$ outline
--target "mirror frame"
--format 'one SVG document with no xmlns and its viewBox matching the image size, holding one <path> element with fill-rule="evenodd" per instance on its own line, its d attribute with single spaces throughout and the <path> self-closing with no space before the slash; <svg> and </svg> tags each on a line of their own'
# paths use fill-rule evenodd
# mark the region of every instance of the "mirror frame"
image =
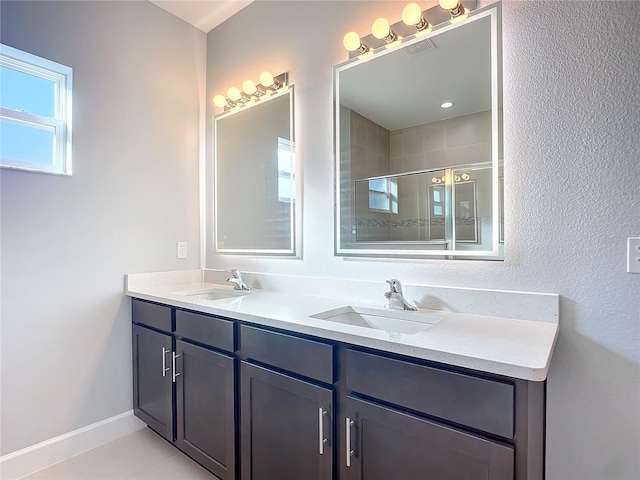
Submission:
<svg viewBox="0 0 640 480">
<path fill-rule="evenodd" d="M 212 211 L 213 237 L 213 254 L 227 255 L 258 256 L 270 257 L 274 256 L 300 258 L 301 254 L 302 183 L 301 170 L 301 163 L 296 153 L 294 103 L 294 85 L 290 84 L 264 98 L 247 105 L 237 107 L 214 116 L 213 141 L 213 207 Z M 246 112 L 252 108 L 263 105 L 267 102 L 289 94 L 289 134 L 293 149 L 292 179 L 294 183 L 295 196 L 291 203 L 290 214 L 291 227 L 290 232 L 291 249 L 265 249 L 255 248 L 251 249 L 237 248 L 218 248 L 218 209 L 220 205 L 218 194 L 218 122 L 237 113 Z"/>
<path fill-rule="evenodd" d="M 431 33 L 418 35 L 414 34 L 401 39 L 398 45 L 390 48 L 383 46 L 363 55 L 354 57 L 334 67 L 333 81 L 334 91 L 334 185 L 334 256 L 340 256 L 395 258 L 441 258 L 499 260 L 504 260 L 504 244 L 500 237 L 501 227 L 501 218 L 499 178 L 499 168 L 503 162 L 499 157 L 499 143 L 503 141 L 503 135 L 499 123 L 499 108 L 502 104 L 502 16 L 501 3 L 498 2 L 470 12 L 465 20 L 453 23 L 449 21 L 433 27 Z M 486 17 L 490 17 L 491 27 L 491 119 L 492 126 L 491 154 L 492 244 L 491 250 L 463 250 L 459 249 L 441 250 L 398 248 L 394 249 L 350 247 L 354 243 L 341 241 L 341 220 L 340 207 L 341 203 L 340 134 L 340 86 L 339 77 L 341 72 L 411 45 L 439 35 Z M 399 245 L 405 242 L 384 242 Z"/>
</svg>

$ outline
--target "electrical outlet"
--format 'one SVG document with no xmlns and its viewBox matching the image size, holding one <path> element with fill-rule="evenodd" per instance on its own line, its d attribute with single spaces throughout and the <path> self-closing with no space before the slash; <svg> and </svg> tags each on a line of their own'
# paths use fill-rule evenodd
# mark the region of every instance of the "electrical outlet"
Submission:
<svg viewBox="0 0 640 480">
<path fill-rule="evenodd" d="M 640 237 L 629 237 L 627 240 L 627 273 L 640 273 Z"/>
<path fill-rule="evenodd" d="M 177 258 L 180 259 L 186 259 L 187 257 L 187 242 L 177 242 Z"/>
</svg>

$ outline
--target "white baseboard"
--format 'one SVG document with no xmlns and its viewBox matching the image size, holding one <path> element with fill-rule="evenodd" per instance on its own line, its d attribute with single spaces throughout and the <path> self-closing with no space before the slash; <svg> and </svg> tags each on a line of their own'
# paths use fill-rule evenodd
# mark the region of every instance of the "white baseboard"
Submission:
<svg viewBox="0 0 640 480">
<path fill-rule="evenodd" d="M 15 480 L 62 461 L 101 445 L 144 428 L 145 424 L 132 414 L 132 410 L 87 426 L 0 457 L 0 479 L 5 480 Z"/>
</svg>

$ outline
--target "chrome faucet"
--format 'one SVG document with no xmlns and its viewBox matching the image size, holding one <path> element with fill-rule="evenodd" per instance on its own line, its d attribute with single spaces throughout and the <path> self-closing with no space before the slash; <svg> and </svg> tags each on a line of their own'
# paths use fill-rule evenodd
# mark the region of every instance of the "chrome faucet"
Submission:
<svg viewBox="0 0 640 480">
<path fill-rule="evenodd" d="M 402 286 L 399 280 L 395 279 L 390 279 L 385 281 L 390 285 L 390 290 L 384 294 L 387 299 L 389 303 L 385 305 L 385 309 L 404 310 L 416 311 L 417 307 L 408 302 L 403 296 L 402 290 Z"/>
<path fill-rule="evenodd" d="M 227 271 L 232 275 L 225 280 L 231 283 L 234 285 L 234 290 L 251 290 L 250 286 L 247 286 L 242 278 L 241 272 L 237 269 L 234 268 Z"/>
</svg>

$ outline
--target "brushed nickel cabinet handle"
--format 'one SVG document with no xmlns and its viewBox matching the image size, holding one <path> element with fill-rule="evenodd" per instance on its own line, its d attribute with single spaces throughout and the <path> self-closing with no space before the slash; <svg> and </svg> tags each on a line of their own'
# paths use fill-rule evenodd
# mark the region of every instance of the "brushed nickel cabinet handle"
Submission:
<svg viewBox="0 0 640 480">
<path fill-rule="evenodd" d="M 176 358 L 178 358 L 181 356 L 179 355 L 178 355 L 174 352 L 172 352 L 172 357 L 173 377 L 173 383 L 177 382 L 176 381 L 177 376 L 181 375 L 180 373 L 176 372 Z"/>
<path fill-rule="evenodd" d="M 328 412 L 324 410 L 321 406 L 318 413 L 319 419 L 319 454 L 322 455 L 324 454 L 324 446 L 328 441 L 325 437 L 324 439 L 323 424 L 324 424 L 323 417 L 327 415 Z"/>
<path fill-rule="evenodd" d="M 171 352 L 171 350 L 167 350 L 163 345 L 162 350 L 162 376 L 164 377 L 166 376 L 166 372 L 170 370 L 170 368 L 166 367 L 166 354 Z"/>
<path fill-rule="evenodd" d="M 351 468 L 351 458 L 355 452 L 351 448 L 351 428 L 355 423 L 348 417 L 346 417 L 346 466 Z"/>
</svg>

